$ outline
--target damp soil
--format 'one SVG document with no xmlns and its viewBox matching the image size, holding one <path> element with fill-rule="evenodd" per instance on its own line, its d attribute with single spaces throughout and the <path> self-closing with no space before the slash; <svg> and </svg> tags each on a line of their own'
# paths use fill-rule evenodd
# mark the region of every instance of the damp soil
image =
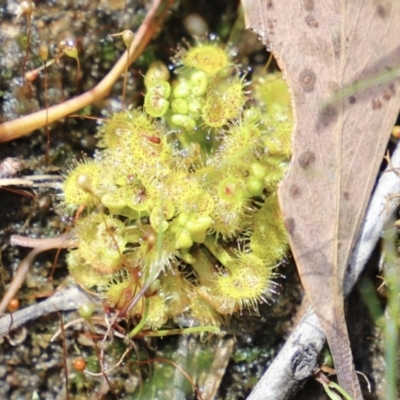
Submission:
<svg viewBox="0 0 400 400">
<path fill-rule="evenodd" d="M 215 399 L 244 400 L 283 344 L 291 331 L 303 294 L 294 265 L 289 256 L 279 270 L 278 284 L 270 302 L 260 306 L 259 315 L 251 315 L 246 312 L 235 316 L 226 324 L 224 337 L 171 336 L 159 339 L 144 338 L 133 341 L 132 350 L 120 365 L 108 374 L 108 381 L 102 376 L 89 376 L 73 369 L 73 361 L 79 357 L 84 358 L 90 371 L 98 371 L 99 350 L 95 336 L 86 323 L 76 323 L 51 341 L 52 337 L 62 325 L 79 318 L 77 312 L 53 313 L 30 322 L 0 340 L 0 398 L 5 399 L 41 399 L 194 399 L 195 395 L 180 369 L 164 360 L 173 360 L 197 382 L 208 379 L 213 373 L 217 387 Z M 108 36 L 128 28 L 135 30 L 144 18 L 149 2 L 124 0 L 108 1 L 37 1 L 30 29 L 29 51 L 27 47 L 29 24 L 24 16 L 15 22 L 18 1 L 0 1 L 0 122 L 13 119 L 61 102 L 93 87 L 108 71 L 124 50 L 123 42 Z M 93 155 L 96 145 L 96 121 L 80 118 L 65 118 L 44 129 L 0 146 L 0 163 L 11 156 L 19 161 L 18 176 L 47 174 L 54 177 L 54 182 L 34 189 L 13 186 L 0 188 L 0 296 L 12 278 L 20 262 L 30 250 L 9 245 L 10 235 L 15 234 L 36 238 L 54 237 L 65 231 L 70 221 L 59 212 L 59 190 L 55 187 L 60 175 L 65 172 L 74 160 Z M 183 23 L 189 15 L 198 14 L 208 24 L 208 29 L 226 42 L 238 17 L 238 2 L 229 0 L 201 1 L 188 1 L 178 1 L 166 23 L 136 63 L 131 67 L 126 92 L 127 102 L 139 105 L 142 98 L 142 73 L 152 59 L 159 59 L 168 64 L 176 46 L 183 39 L 192 40 Z M 357 368 L 367 375 L 372 383 L 372 394 L 365 399 L 384 399 L 382 376 L 384 372 L 381 332 L 375 326 L 356 289 L 349 302 L 348 324 Z M 35 304 L 53 293 L 56 289 L 70 285 L 64 253 L 49 252 L 37 257 L 18 295 L 22 308 Z M 80 72 L 74 59 L 63 57 L 58 64 L 49 67 L 46 79 L 43 73 L 33 82 L 23 81 L 22 70 L 32 70 L 42 65 L 38 50 L 41 44 L 47 43 L 53 56 L 57 55 L 57 42 L 74 37 L 79 47 Z M 265 64 L 268 56 L 255 36 L 241 32 L 238 44 L 238 56 L 245 67 Z M 105 117 L 121 107 L 122 79 L 120 79 L 107 98 L 84 109 L 85 115 Z M 115 337 L 105 344 L 104 365 L 110 368 L 119 361 L 128 345 L 123 339 Z M 310 379 L 294 399 L 327 399 L 319 384 Z M 214 361 L 218 357 L 227 361 L 220 377 Z M 51 136 L 51 148 L 46 159 L 46 134 Z M 375 262 L 366 274 L 373 279 L 377 272 Z"/>
</svg>

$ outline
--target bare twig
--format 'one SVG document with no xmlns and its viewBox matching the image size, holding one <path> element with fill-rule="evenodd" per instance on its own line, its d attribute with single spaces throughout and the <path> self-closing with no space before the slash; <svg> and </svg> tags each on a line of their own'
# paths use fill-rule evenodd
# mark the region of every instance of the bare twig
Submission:
<svg viewBox="0 0 400 400">
<path fill-rule="evenodd" d="M 89 326 L 90 327 L 96 325 L 103 326 L 101 327 L 107 328 L 107 333 L 110 327 L 105 321 L 104 318 L 97 317 L 93 317 L 90 319 L 90 323 L 84 318 L 79 318 L 64 324 L 64 329 L 66 329 L 70 327 L 71 326 L 86 322 Z M 122 339 L 126 338 L 126 334 L 123 334 L 114 329 L 113 331 L 113 335 Z M 53 342 L 61 333 L 61 329 L 60 329 L 55 332 L 49 342 Z"/>
<path fill-rule="evenodd" d="M 34 185 L 34 183 L 30 180 L 24 179 L 26 178 L 5 178 L 1 179 L 0 177 L 0 187 L 11 186 L 16 186 L 33 187 Z"/>
<path fill-rule="evenodd" d="M 25 279 L 26 275 L 28 272 L 31 264 L 37 255 L 42 252 L 52 249 L 73 247 L 74 243 L 72 240 L 72 232 L 67 232 L 55 238 L 49 239 L 42 239 L 38 242 L 33 239 L 25 238 L 16 235 L 11 238 L 11 242 L 14 244 L 21 244 L 30 247 L 36 244 L 35 248 L 22 260 L 13 279 L 0 303 L 0 314 L 5 312 L 10 301 L 14 298 Z"/>
<path fill-rule="evenodd" d="M 221 338 L 218 343 L 215 350 L 214 355 L 213 361 L 209 369 L 208 374 L 204 377 L 204 381 L 202 383 L 198 383 L 200 391 L 202 395 L 204 400 L 211 400 L 217 398 L 217 392 L 220 386 L 222 379 L 224 375 L 234 348 L 234 340 L 231 338 Z"/>
<path fill-rule="evenodd" d="M 131 65 L 140 55 L 144 50 L 165 17 L 174 0 L 155 0 L 142 24 L 136 34 L 130 47 L 120 58 L 113 68 L 103 79 L 103 80 L 92 89 L 76 97 L 57 105 L 17 119 L 0 124 L 0 142 L 8 141 L 20 137 L 81 109 L 97 101 L 102 99 L 108 95 L 113 85 L 124 72 L 127 66 Z"/>
<path fill-rule="evenodd" d="M 0 174 L 0 187 L 19 186 L 31 188 L 36 188 L 43 187 L 59 189 L 61 187 L 61 183 L 63 179 L 63 177 L 59 175 L 32 175 L 19 177 L 17 178 L 13 177 L 1 178 Z"/>
<path fill-rule="evenodd" d="M 113 366 L 99 373 L 95 373 L 85 370 L 84 372 L 89 375 L 94 376 L 102 376 L 111 372 L 121 364 L 126 356 L 132 349 L 129 346 L 122 355 L 117 363 Z"/>
<path fill-rule="evenodd" d="M 54 238 L 33 238 L 17 235 L 12 235 L 10 238 L 10 243 L 12 246 L 16 246 L 32 248 L 36 248 L 42 246 L 46 246 L 46 249 L 61 248 L 67 248 L 75 246 L 75 242 L 71 240 L 73 235 L 69 232 L 68 234 L 64 234 Z"/>
<path fill-rule="evenodd" d="M 261 378 L 247 400 L 279 400 L 288 399 L 298 387 L 301 382 L 311 375 L 317 364 L 317 357 L 325 342 L 325 336 L 314 312 L 309 308 L 305 315 L 294 330 L 282 349 L 269 368 Z M 391 202 L 387 207 L 387 212 L 381 213 L 385 206 L 387 196 L 393 193 L 400 192 L 400 180 L 395 173 L 384 173 L 381 177 L 371 199 L 357 243 L 351 257 L 350 263 L 345 280 L 344 292 L 346 296 L 350 293 L 378 241 L 386 220 L 393 214 L 397 207 L 397 202 Z M 400 145 L 398 145 L 392 157 L 392 162 L 395 166 L 400 164 Z"/>
<path fill-rule="evenodd" d="M 93 302 L 93 298 L 89 297 L 89 295 L 78 287 L 72 287 L 56 293 L 47 299 L 39 303 L 16 312 L 12 314 L 8 314 L 0 317 L 0 337 L 5 335 L 11 330 L 15 329 L 23 325 L 27 322 L 57 311 L 69 311 L 78 309 L 81 304 L 89 302 Z"/>
</svg>

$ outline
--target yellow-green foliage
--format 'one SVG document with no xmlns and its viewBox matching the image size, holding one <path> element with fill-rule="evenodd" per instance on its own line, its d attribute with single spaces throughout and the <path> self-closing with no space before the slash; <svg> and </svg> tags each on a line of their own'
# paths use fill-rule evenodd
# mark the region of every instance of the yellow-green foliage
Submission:
<svg viewBox="0 0 400 400">
<path fill-rule="evenodd" d="M 222 316 L 244 308 L 257 309 L 257 304 L 268 297 L 275 268 L 287 251 L 287 240 L 275 192 L 286 171 L 290 156 L 291 113 L 287 87 L 278 73 L 254 81 L 253 88 L 246 83 L 226 51 L 213 42 L 199 44 L 183 52 L 177 63 L 175 80 L 168 82 L 168 75 L 159 64 L 145 77 L 146 91 L 143 110 L 127 110 L 114 115 L 99 131 L 99 144 L 102 149 L 96 158 L 78 165 L 69 173 L 64 184 L 65 208 L 69 210 L 84 206 L 86 211 L 80 216 L 75 229 L 78 245 L 68 256 L 70 272 L 77 282 L 99 293 L 111 307 L 133 317 L 147 315 L 144 327 L 157 330 L 169 320 L 185 316 L 200 324 L 219 324 Z M 149 286 L 147 293 L 138 300 L 140 289 Z M 251 106 L 246 103 L 252 98 Z"/>
</svg>

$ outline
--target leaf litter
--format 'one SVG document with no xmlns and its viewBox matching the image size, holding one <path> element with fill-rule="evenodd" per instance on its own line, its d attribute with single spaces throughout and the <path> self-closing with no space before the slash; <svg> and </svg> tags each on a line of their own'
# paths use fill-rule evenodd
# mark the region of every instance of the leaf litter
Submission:
<svg viewBox="0 0 400 400">
<path fill-rule="evenodd" d="M 245 0 L 244 4 L 247 24 L 261 36 L 268 49 L 272 51 L 284 73 L 291 89 L 296 123 L 293 136 L 294 155 L 289 173 L 280 188 L 280 204 L 285 217 L 291 245 L 303 286 L 326 335 L 333 357 L 340 385 L 355 399 L 363 399 L 353 362 L 344 315 L 344 301 L 343 290 L 349 258 L 357 236 L 390 134 L 400 106 L 399 81 L 395 80 L 362 90 L 335 102 L 330 102 L 337 91 L 388 70 L 394 70 L 400 62 L 397 22 L 400 17 L 400 3 L 393 1 L 334 1 L 316 2 L 312 0 L 277 2 L 273 1 Z"/>
</svg>

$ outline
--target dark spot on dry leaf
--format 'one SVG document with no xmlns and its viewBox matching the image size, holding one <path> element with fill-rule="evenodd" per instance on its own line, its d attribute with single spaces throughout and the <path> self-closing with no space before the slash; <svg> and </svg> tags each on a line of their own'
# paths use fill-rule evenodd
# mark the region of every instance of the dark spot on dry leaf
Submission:
<svg viewBox="0 0 400 400">
<path fill-rule="evenodd" d="M 350 193 L 346 191 L 342 193 L 344 194 L 343 195 L 344 199 L 348 201 L 350 198 Z"/>
<path fill-rule="evenodd" d="M 385 90 L 383 94 L 383 99 L 387 101 L 391 99 L 392 95 L 390 91 L 389 90 Z"/>
<path fill-rule="evenodd" d="M 382 106 L 381 101 L 378 99 L 373 99 L 372 102 L 372 108 L 373 110 L 380 109 Z"/>
<path fill-rule="evenodd" d="M 315 154 L 311 151 L 304 151 L 300 156 L 298 161 L 301 167 L 304 169 L 306 168 L 315 162 L 316 158 Z"/>
<path fill-rule="evenodd" d="M 301 189 L 296 185 L 292 185 L 290 189 L 290 196 L 295 199 L 300 197 L 301 195 Z"/>
<path fill-rule="evenodd" d="M 383 19 L 387 17 L 388 11 L 383 4 L 378 4 L 376 8 L 377 15 L 381 18 Z"/>
<path fill-rule="evenodd" d="M 314 8 L 314 0 L 303 0 L 304 8 L 307 11 L 312 11 Z"/>
<path fill-rule="evenodd" d="M 273 3 L 272 0 L 268 0 L 267 2 L 267 6 L 268 8 L 272 8 L 273 7 Z"/>
<path fill-rule="evenodd" d="M 319 24 L 318 25 L 318 21 L 310 14 L 305 17 L 305 21 L 309 27 L 313 28 L 317 28 Z"/>
<path fill-rule="evenodd" d="M 396 92 L 395 90 L 395 86 L 392 84 L 390 84 L 388 88 L 386 88 L 383 94 L 383 99 L 388 101 L 389 100 L 394 96 Z"/>
<path fill-rule="evenodd" d="M 300 74 L 300 83 L 305 92 L 312 92 L 314 89 L 315 84 L 316 80 L 316 76 L 314 72 L 312 70 L 308 69 L 304 69 Z"/>
<path fill-rule="evenodd" d="M 339 32 L 338 34 L 332 37 L 332 43 L 333 47 L 334 55 L 336 59 L 340 58 L 341 50 L 341 36 Z"/>
<path fill-rule="evenodd" d="M 322 126 L 326 127 L 330 125 L 336 121 L 338 114 L 337 110 L 334 105 L 331 105 L 331 104 L 326 106 L 320 111 L 319 116 L 319 121 Z"/>
<path fill-rule="evenodd" d="M 291 218 L 285 218 L 284 222 L 286 229 L 289 234 L 293 235 L 295 230 L 295 222 L 294 218 L 289 217 Z"/>
<path fill-rule="evenodd" d="M 350 104 L 355 104 L 356 102 L 356 98 L 354 96 L 350 96 L 349 99 Z"/>
<path fill-rule="evenodd" d="M 273 30 L 274 26 L 273 20 L 269 19 L 267 21 L 267 27 L 269 30 Z"/>
</svg>

